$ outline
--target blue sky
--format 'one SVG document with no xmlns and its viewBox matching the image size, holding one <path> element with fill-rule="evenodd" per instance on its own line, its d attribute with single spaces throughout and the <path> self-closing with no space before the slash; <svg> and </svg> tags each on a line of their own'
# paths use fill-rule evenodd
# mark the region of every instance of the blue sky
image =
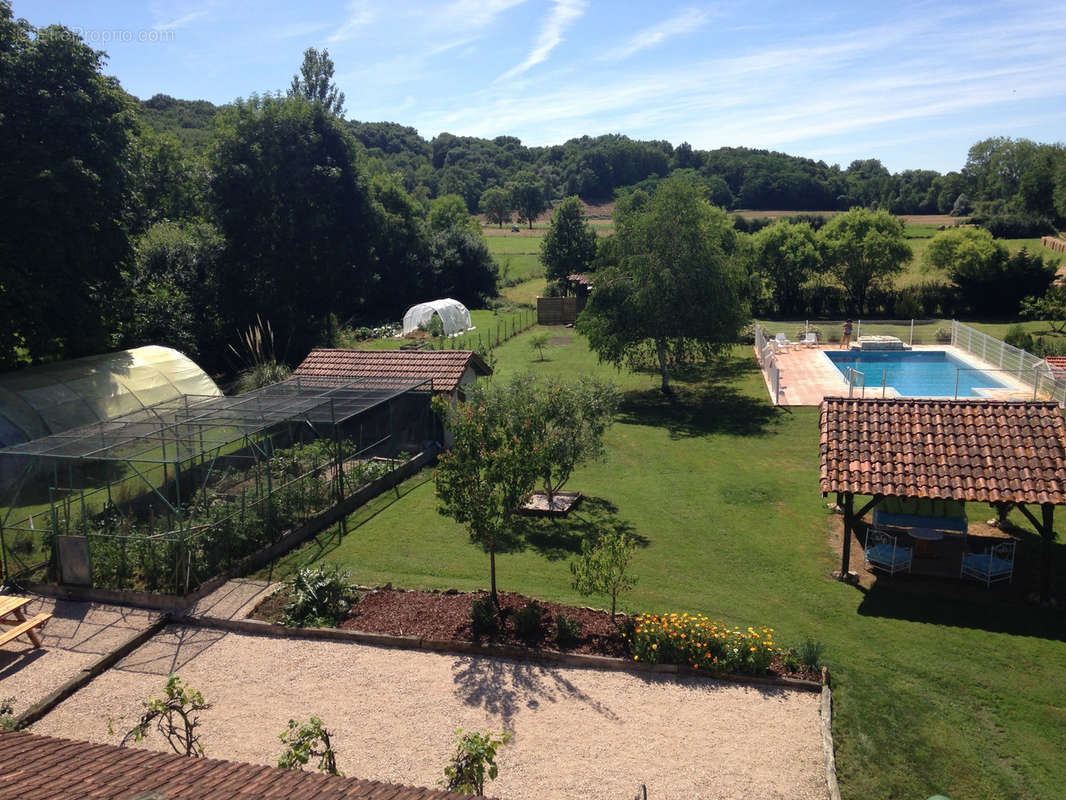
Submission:
<svg viewBox="0 0 1066 800">
<path fill-rule="evenodd" d="M 767 148 L 845 165 L 858 158 L 880 158 L 892 172 L 910 168 L 959 169 L 974 141 L 998 135 L 1062 142 L 1066 126 L 1066 16 L 1061 2 L 804 2 L 716 3 L 672 1 L 615 3 L 590 0 L 459 0 L 437 3 L 378 0 L 279 2 L 272 0 L 182 0 L 178 2 L 13 0 L 14 12 L 36 25 L 63 23 L 109 54 L 106 72 L 117 76 L 128 91 L 144 99 L 156 93 L 222 103 L 257 92 L 287 89 L 307 47 L 329 48 L 349 119 L 394 121 L 416 127 L 428 140 L 440 132 L 479 136 L 516 135 L 527 145 L 555 144 L 583 134 L 623 133 L 634 138 L 687 141 L 700 150 L 730 145 Z"/>
</svg>

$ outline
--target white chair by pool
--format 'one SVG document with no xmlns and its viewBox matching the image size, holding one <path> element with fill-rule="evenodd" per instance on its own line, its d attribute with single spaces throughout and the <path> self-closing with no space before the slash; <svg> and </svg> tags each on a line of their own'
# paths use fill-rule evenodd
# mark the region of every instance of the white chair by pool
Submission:
<svg viewBox="0 0 1066 800">
<path fill-rule="evenodd" d="M 913 548 L 897 545 L 897 537 L 877 528 L 872 527 L 868 529 L 864 555 L 867 566 L 883 570 L 891 575 L 903 570 L 910 571 L 913 557 Z"/>
<path fill-rule="evenodd" d="M 782 332 L 778 332 L 775 336 L 774 341 L 777 347 L 780 352 L 787 352 L 795 344 L 787 339 L 786 335 Z"/>
<path fill-rule="evenodd" d="M 986 587 L 990 587 L 992 582 L 1003 580 L 1010 582 L 1012 578 L 1015 550 L 1015 541 L 1011 540 L 991 546 L 983 554 L 964 553 L 961 566 L 960 577 L 970 577 L 986 583 Z"/>
<path fill-rule="evenodd" d="M 818 343 L 817 334 L 816 332 L 806 332 L 800 342 L 801 345 L 807 348 L 813 347 L 817 347 Z"/>
</svg>

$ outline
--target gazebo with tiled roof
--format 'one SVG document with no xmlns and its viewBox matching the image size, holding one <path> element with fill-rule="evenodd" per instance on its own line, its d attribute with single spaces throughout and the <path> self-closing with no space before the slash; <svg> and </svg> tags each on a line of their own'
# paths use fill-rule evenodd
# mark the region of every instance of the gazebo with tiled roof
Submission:
<svg viewBox="0 0 1066 800">
<path fill-rule="evenodd" d="M 1061 407 L 1051 402 L 1019 402 L 973 399 L 870 399 L 826 398 L 821 405 L 821 490 L 824 496 L 834 492 L 844 515 L 844 536 L 840 577 L 846 577 L 849 568 L 851 536 L 856 522 L 887 497 L 986 502 L 1004 511 L 1015 506 L 1033 525 L 1043 540 L 1041 597 L 1047 600 L 1051 589 L 1054 506 L 1066 504 L 1066 424 Z M 858 512 L 854 507 L 855 494 L 872 497 Z"/>
</svg>

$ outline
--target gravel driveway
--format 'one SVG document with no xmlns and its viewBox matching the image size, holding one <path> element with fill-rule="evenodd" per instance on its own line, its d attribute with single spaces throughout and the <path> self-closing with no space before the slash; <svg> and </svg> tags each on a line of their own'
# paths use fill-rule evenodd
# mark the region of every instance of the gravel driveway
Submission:
<svg viewBox="0 0 1066 800">
<path fill-rule="evenodd" d="M 167 674 L 174 670 L 214 705 L 202 715 L 202 741 L 209 756 L 268 764 L 275 763 L 281 749 L 278 737 L 290 717 L 320 716 L 332 733 L 339 766 L 348 775 L 414 785 L 436 785 L 448 760 L 456 728 L 509 730 L 515 737 L 499 754 L 500 776 L 487 791 L 502 798 L 633 798 L 643 782 L 654 800 L 708 798 L 822 800 L 826 797 L 817 694 L 728 684 L 669 675 L 642 675 L 530 664 L 490 658 L 397 650 L 347 643 L 261 637 L 173 625 L 55 709 L 32 728 L 33 732 L 113 743 L 137 720 L 141 700 L 160 690 Z M 154 732 L 142 745 L 163 751 L 167 744 Z M 116 735 L 107 735 L 109 719 Z"/>
</svg>

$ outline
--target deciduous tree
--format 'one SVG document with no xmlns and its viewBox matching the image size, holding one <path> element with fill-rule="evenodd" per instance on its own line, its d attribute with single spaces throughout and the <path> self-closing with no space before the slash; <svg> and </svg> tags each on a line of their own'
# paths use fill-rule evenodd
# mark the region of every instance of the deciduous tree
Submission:
<svg viewBox="0 0 1066 800">
<path fill-rule="evenodd" d="M 513 212 L 511 194 L 505 189 L 498 186 L 487 188 L 482 194 L 480 200 L 480 208 L 489 222 L 496 222 L 501 229 L 504 222 L 510 222 Z"/>
<path fill-rule="evenodd" d="M 873 211 L 863 208 L 853 208 L 849 211 L 835 216 L 818 232 L 824 251 L 825 261 L 833 275 L 844 289 L 855 312 L 859 314 L 865 313 L 868 294 L 871 288 L 888 283 L 892 277 L 903 269 L 903 264 L 912 257 L 912 251 L 905 239 L 903 222 L 886 211 Z"/>
<path fill-rule="evenodd" d="M 121 281 L 120 268 L 128 263 L 132 251 L 123 218 L 130 196 L 128 152 L 134 126 L 131 107 L 115 80 L 102 75 L 105 54 L 89 47 L 72 31 L 59 25 L 37 29 L 23 19 L 14 20 L 10 3 L 0 2 L 0 210 L 0 365 L 10 366 L 28 355 L 33 360 L 83 355 L 108 349 L 111 311 L 121 302 L 117 297 Z"/>
<path fill-rule="evenodd" d="M 659 368 L 663 392 L 670 393 L 669 373 L 672 363 L 708 357 L 732 344 L 747 318 L 747 307 L 739 291 L 745 278 L 737 260 L 737 234 L 724 211 L 708 204 L 697 187 L 679 177 L 664 180 L 650 199 L 615 212 L 620 264 L 598 272 L 596 287 L 577 324 L 601 359 L 617 364 L 638 362 L 650 349 Z"/>
<path fill-rule="evenodd" d="M 439 513 L 452 518 L 466 527 L 471 540 L 488 551 L 490 566 L 490 593 L 494 605 L 498 608 L 495 556 L 498 542 L 512 533 L 513 521 L 522 500 L 534 486 L 537 476 L 537 463 L 530 457 L 536 443 L 535 426 L 527 424 L 534 414 L 532 399 L 524 390 L 526 381 L 516 378 L 507 384 L 481 383 L 470 390 L 466 402 L 454 406 L 437 397 L 433 403 L 453 438 L 451 446 L 440 458 L 436 473 L 436 489 Z"/>
<path fill-rule="evenodd" d="M 937 233 L 930 242 L 925 253 L 925 262 L 930 267 L 944 271 L 957 287 L 964 304 L 973 313 L 1012 316 L 1018 313 L 1019 305 L 1024 298 L 1042 296 L 1054 278 L 1057 264 L 1044 262 L 1042 258 L 1024 250 L 1012 255 L 1001 241 L 997 240 L 986 230 L 970 228 L 956 228 Z"/>
<path fill-rule="evenodd" d="M 238 330 L 245 328 L 259 315 L 270 320 L 282 346 L 281 358 L 301 356 L 321 339 L 331 313 L 342 319 L 357 313 L 375 277 L 374 246 L 382 230 L 381 209 L 373 203 L 366 178 L 357 158 L 355 142 L 339 120 L 320 105 L 298 98 L 263 97 L 237 102 L 220 116 L 212 159 L 212 193 L 219 223 L 228 244 L 221 272 L 220 306 L 225 319 Z"/>
<path fill-rule="evenodd" d="M 768 279 L 773 300 L 778 312 L 785 315 L 794 313 L 799 310 L 800 286 L 823 264 L 814 230 L 806 223 L 794 224 L 781 220 L 757 232 L 753 237 L 753 269 Z"/>
<path fill-rule="evenodd" d="M 530 230 L 538 215 L 544 211 L 547 205 L 544 189 L 544 182 L 535 174 L 531 172 L 522 172 L 517 175 L 510 186 L 512 204 L 516 211 L 520 221 L 527 221 Z"/>
<path fill-rule="evenodd" d="M 313 48 L 308 48 L 305 52 L 300 74 L 293 77 L 289 92 L 289 97 L 301 97 L 313 103 L 321 104 L 329 113 L 338 116 L 342 116 L 345 97 L 343 92 L 339 92 L 333 80 L 334 65 L 326 48 L 320 52 Z"/>
<path fill-rule="evenodd" d="M 587 270 L 597 254 L 597 236 L 588 222 L 579 198 L 572 195 L 559 203 L 554 210 L 551 221 L 540 246 L 540 261 L 544 265 L 546 277 L 549 281 L 565 281 L 569 274 Z"/>
</svg>

